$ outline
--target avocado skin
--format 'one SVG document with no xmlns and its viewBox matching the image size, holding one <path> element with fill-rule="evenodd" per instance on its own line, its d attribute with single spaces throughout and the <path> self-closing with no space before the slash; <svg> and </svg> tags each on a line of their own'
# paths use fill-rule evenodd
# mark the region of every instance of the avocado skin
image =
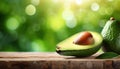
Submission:
<svg viewBox="0 0 120 69">
<path fill-rule="evenodd" d="M 111 52 L 109 51 L 114 52 L 116 52 L 114 53 L 120 54 L 120 21 L 114 20 L 109 20 L 105 25 L 101 33 L 103 37 L 103 46 L 105 50 L 106 51 Z"/>
<path fill-rule="evenodd" d="M 99 45 L 97 46 L 89 49 L 81 50 L 62 50 L 56 51 L 58 54 L 63 55 L 69 56 L 82 57 L 87 57 L 92 55 L 96 53 L 101 47 L 101 45 Z"/>
</svg>

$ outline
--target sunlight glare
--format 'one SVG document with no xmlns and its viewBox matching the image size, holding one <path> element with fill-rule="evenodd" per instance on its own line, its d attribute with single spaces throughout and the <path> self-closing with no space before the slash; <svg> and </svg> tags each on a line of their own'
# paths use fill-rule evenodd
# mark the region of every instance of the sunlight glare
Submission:
<svg viewBox="0 0 120 69">
<path fill-rule="evenodd" d="M 77 5 L 78 5 L 82 4 L 82 0 L 77 0 L 75 1 Z"/>
</svg>

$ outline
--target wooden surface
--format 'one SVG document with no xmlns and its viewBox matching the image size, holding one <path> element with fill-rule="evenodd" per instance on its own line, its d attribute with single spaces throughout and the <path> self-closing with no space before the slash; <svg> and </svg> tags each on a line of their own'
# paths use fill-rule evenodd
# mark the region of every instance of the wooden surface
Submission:
<svg viewBox="0 0 120 69">
<path fill-rule="evenodd" d="M 61 56 L 56 53 L 48 53 L 32 52 L 0 52 L 0 69 L 120 69 L 120 60 L 119 58 L 115 59 L 97 59 L 93 58 L 95 57 L 95 55 L 90 57 L 82 58 L 77 58 L 69 56 Z"/>
</svg>

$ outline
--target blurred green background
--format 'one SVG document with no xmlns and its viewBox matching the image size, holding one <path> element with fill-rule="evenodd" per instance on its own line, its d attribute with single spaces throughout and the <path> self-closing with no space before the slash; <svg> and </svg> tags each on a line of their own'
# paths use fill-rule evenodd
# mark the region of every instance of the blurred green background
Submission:
<svg viewBox="0 0 120 69">
<path fill-rule="evenodd" d="M 120 15 L 119 17 L 120 11 L 120 0 L 0 0 L 0 51 L 14 51 L 25 52 L 30 51 L 32 52 L 36 51 L 41 52 L 50 52 L 55 51 L 56 44 L 74 34 L 81 31 L 87 31 L 85 30 L 95 31 L 100 33 L 107 20 L 109 20 L 109 18 L 113 16 L 114 17 L 117 19 L 120 19 Z"/>
</svg>

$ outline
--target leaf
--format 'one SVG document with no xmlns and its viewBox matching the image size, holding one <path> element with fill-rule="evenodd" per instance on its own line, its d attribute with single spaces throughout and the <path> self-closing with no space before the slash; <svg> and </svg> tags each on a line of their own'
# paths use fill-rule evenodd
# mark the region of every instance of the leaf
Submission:
<svg viewBox="0 0 120 69">
<path fill-rule="evenodd" d="M 119 56 L 119 54 L 112 52 L 107 52 L 103 53 L 96 57 L 96 59 L 107 59 L 114 58 L 118 56 Z"/>
</svg>

